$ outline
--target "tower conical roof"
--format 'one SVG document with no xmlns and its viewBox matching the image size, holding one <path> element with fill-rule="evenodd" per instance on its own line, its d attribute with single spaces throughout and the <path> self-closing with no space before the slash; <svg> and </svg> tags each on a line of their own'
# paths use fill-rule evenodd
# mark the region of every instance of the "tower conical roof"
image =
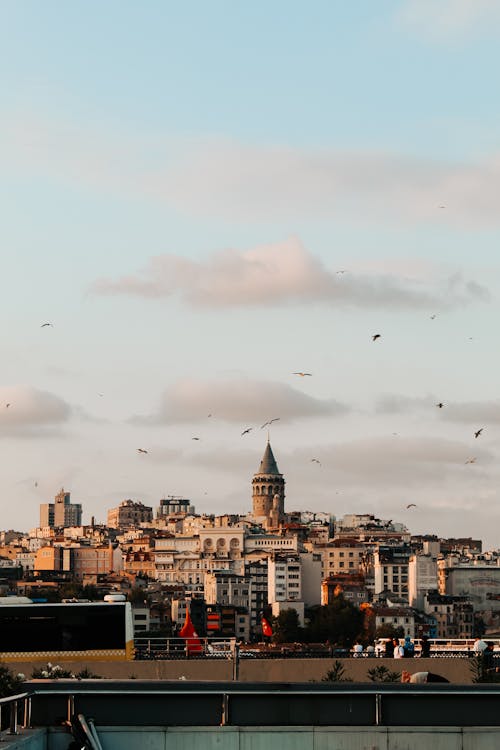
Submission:
<svg viewBox="0 0 500 750">
<path fill-rule="evenodd" d="M 259 469 L 258 474 L 263 474 L 280 475 L 271 447 L 269 442 L 268 442 L 262 459 L 260 465 Z"/>
</svg>

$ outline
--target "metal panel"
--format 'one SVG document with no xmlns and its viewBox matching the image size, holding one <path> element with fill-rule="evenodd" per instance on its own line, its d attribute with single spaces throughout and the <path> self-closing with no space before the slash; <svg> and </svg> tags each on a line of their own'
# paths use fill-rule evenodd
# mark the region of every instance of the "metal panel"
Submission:
<svg viewBox="0 0 500 750">
<path fill-rule="evenodd" d="M 427 693 L 423 692 L 418 693 L 383 695 L 382 700 L 382 724 L 392 726 L 406 726 L 410 725 L 423 726 L 500 726 L 500 696 L 471 690 L 464 694 L 450 693 L 442 691 L 438 694 L 431 692 Z"/>
<path fill-rule="evenodd" d="M 167 730 L 165 748 L 165 750 L 239 750 L 239 732 L 238 728 L 221 727 L 216 729 L 195 729 L 189 730 L 181 729 Z"/>
<path fill-rule="evenodd" d="M 430 747 L 433 750 L 462 750 L 462 737 L 459 729 L 449 730 L 440 728 L 433 731 L 429 729 L 425 731 L 412 729 L 414 728 L 409 727 L 404 731 L 397 731 L 389 730 L 388 735 L 388 750 L 428 750 Z"/>
<path fill-rule="evenodd" d="M 240 750 L 314 750 L 314 736 L 311 727 L 291 730 L 276 727 L 263 730 L 255 728 L 251 730 L 242 729 L 240 736 Z"/>
<path fill-rule="evenodd" d="M 358 695 L 354 696 L 342 694 L 310 695 L 299 694 L 261 695 L 240 695 L 236 693 L 230 696 L 229 707 L 229 720 L 231 724 L 243 726 L 295 726 L 370 725 L 375 723 L 375 698 L 370 695 Z"/>
</svg>

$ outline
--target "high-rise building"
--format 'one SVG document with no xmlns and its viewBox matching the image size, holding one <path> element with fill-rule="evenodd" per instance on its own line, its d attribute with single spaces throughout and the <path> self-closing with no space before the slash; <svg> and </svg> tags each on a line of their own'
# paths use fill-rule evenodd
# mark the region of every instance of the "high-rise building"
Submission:
<svg viewBox="0 0 500 750">
<path fill-rule="evenodd" d="M 48 527 L 52 528 L 57 527 L 81 526 L 82 508 L 81 504 L 72 504 L 70 498 L 70 493 L 62 489 L 55 497 L 55 503 L 40 504 L 40 528 Z"/>
<path fill-rule="evenodd" d="M 253 516 L 257 518 L 263 518 L 265 523 L 269 527 L 277 527 L 284 517 L 285 483 L 283 476 L 279 471 L 269 441 L 268 441 L 259 469 L 252 479 Z"/>
<path fill-rule="evenodd" d="M 40 504 L 40 528 L 48 527 L 53 528 L 54 526 L 54 503 L 46 503 L 44 504 Z"/>
</svg>

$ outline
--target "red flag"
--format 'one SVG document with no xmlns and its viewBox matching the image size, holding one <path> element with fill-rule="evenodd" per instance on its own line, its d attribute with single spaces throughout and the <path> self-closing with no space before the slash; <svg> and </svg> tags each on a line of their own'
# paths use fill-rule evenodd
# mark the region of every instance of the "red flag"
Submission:
<svg viewBox="0 0 500 750">
<path fill-rule="evenodd" d="M 179 632 L 179 636 L 185 639 L 186 647 L 188 654 L 197 654 L 202 653 L 203 649 L 199 638 L 195 630 L 194 626 L 190 617 L 189 610 L 186 610 L 186 618 L 183 626 Z"/>
<path fill-rule="evenodd" d="M 262 617 L 261 621 L 262 631 L 263 636 L 270 637 L 273 635 L 272 627 L 268 621 L 265 617 Z"/>
</svg>

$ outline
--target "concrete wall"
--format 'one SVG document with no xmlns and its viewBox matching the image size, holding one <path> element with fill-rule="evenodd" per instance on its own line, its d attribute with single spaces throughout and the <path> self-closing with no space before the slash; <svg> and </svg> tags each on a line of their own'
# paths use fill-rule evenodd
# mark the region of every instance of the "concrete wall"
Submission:
<svg viewBox="0 0 500 750">
<path fill-rule="evenodd" d="M 104 678 L 125 679 L 151 679 L 155 680 L 178 679 L 184 677 L 188 680 L 230 681 L 232 677 L 232 661 L 225 659 L 207 659 L 193 660 L 183 659 L 170 661 L 88 662 L 61 662 L 64 667 L 76 673 L 85 668 Z M 402 668 L 410 672 L 429 671 L 442 675 L 455 684 L 468 684 L 472 682 L 470 669 L 471 659 L 440 658 L 399 660 L 366 658 L 352 659 L 340 660 L 345 669 L 345 676 L 356 682 L 369 682 L 367 671 L 373 667 L 386 666 L 389 670 L 401 672 Z M 287 682 L 307 682 L 313 680 L 320 681 L 334 663 L 335 659 L 285 659 L 241 659 L 239 667 L 239 681 Z M 8 665 L 16 673 L 21 672 L 29 678 L 35 665 L 31 662 L 13 662 Z"/>
<path fill-rule="evenodd" d="M 103 750 L 136 750 L 141 747 L 150 750 L 270 750 L 365 750 L 427 750 L 431 747 L 435 750 L 496 750 L 500 745 L 500 728 L 432 727 L 415 728 L 403 727 L 395 729 L 380 727 L 355 728 L 351 727 L 320 728 L 308 727 L 254 727 L 250 728 L 230 727 L 204 728 L 147 727 L 96 727 Z M 60 730 L 50 730 L 46 733 L 22 734 L 1 745 L 7 750 L 67 750 L 72 735 Z"/>
</svg>

